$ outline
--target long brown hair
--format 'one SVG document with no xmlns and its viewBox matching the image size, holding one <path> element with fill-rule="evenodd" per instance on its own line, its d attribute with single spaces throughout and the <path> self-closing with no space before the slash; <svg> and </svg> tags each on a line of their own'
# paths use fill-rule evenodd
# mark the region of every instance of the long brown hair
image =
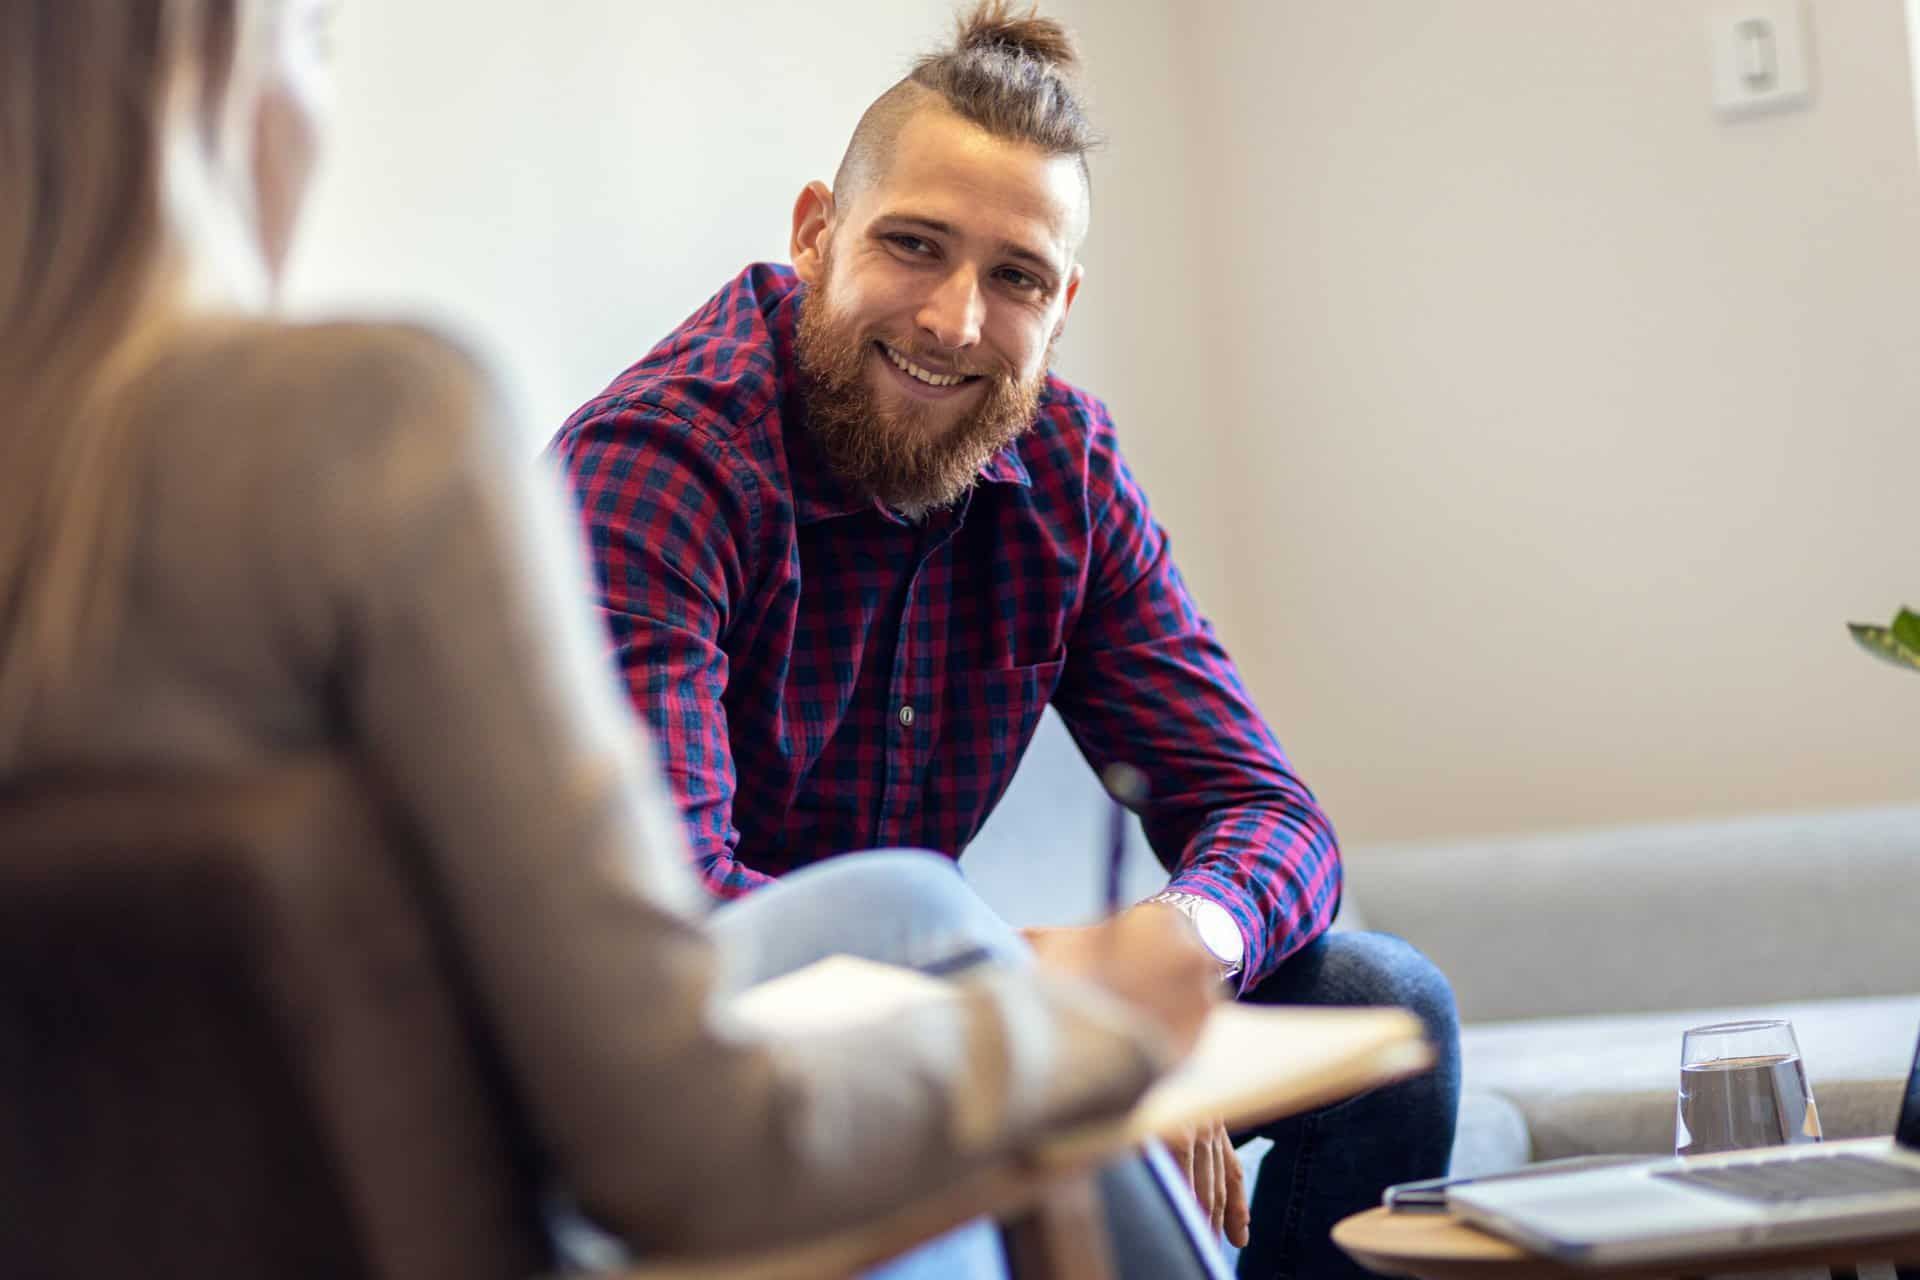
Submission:
<svg viewBox="0 0 1920 1280">
<path fill-rule="evenodd" d="M 0 770 L 15 757 L 25 722 L 40 698 L 59 687 L 111 629 L 127 558 L 135 418 L 123 389 L 153 357 L 170 317 L 185 310 L 195 271 L 191 206 L 208 206 L 206 173 L 224 127 L 224 105 L 254 0 L 0 0 Z"/>
</svg>

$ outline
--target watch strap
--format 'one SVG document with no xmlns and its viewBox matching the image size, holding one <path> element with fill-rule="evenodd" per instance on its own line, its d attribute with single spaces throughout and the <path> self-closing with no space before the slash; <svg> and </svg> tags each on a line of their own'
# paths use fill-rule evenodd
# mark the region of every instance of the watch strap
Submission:
<svg viewBox="0 0 1920 1280">
<path fill-rule="evenodd" d="M 1210 899 L 1189 892 L 1168 889 L 1150 896 L 1143 901 L 1170 906 L 1186 915 L 1210 953 L 1221 967 L 1222 980 L 1235 979 L 1243 969 L 1245 942 L 1244 937 L 1240 938 L 1240 954 L 1231 959 L 1223 957 L 1206 942 L 1206 932 L 1201 923 L 1200 914 L 1217 912 L 1239 935 L 1239 927 L 1225 908 Z"/>
</svg>

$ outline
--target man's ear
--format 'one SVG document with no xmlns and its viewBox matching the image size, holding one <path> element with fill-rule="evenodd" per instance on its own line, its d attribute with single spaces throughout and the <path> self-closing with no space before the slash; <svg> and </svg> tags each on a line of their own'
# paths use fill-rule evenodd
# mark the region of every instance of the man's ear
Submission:
<svg viewBox="0 0 1920 1280">
<path fill-rule="evenodd" d="M 1075 263 L 1069 274 L 1065 288 L 1062 312 L 1053 332 L 1052 339 L 1056 342 L 1062 335 L 1066 327 L 1067 319 L 1076 299 L 1084 274 L 1083 264 Z"/>
<path fill-rule="evenodd" d="M 799 195 L 793 208 L 790 253 L 796 275 L 809 286 L 817 287 L 822 283 L 828 247 L 832 232 L 835 207 L 832 192 L 826 183 L 816 180 L 808 184 Z"/>
</svg>

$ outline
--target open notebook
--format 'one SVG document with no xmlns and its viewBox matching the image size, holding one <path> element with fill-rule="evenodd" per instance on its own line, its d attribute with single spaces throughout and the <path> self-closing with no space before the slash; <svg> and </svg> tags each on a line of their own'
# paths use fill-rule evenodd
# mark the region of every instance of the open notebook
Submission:
<svg viewBox="0 0 1920 1280">
<path fill-rule="evenodd" d="M 1315 1107 L 1418 1072 L 1431 1064 L 1432 1054 L 1417 1018 L 1407 1010 L 1388 1008 L 1279 1008 L 1224 1002 L 1214 1010 L 1191 1057 L 1150 1089 L 1132 1111 L 1118 1122 L 1057 1137 L 1039 1153 L 1046 1159 L 1086 1161 L 1203 1120 L 1224 1119 L 1229 1128 L 1241 1128 Z M 744 992 L 731 1003 L 732 1013 L 755 1027 L 785 1035 L 845 1030 L 879 1021 L 919 1002 L 953 998 L 951 985 L 906 969 L 845 956 L 826 959 Z"/>
<path fill-rule="evenodd" d="M 1223 1119 L 1236 1129 L 1321 1105 L 1423 1070 L 1433 1059 L 1416 1016 L 1397 1009 L 1286 1009 L 1223 1004 L 1214 1011 L 1194 1053 L 1179 1069 L 1165 1077 L 1120 1121 L 1054 1138 L 1039 1154 L 1041 1165 L 984 1170 L 935 1196 L 858 1227 L 763 1254 L 643 1266 L 628 1273 L 628 1280 L 808 1280 L 847 1276 L 971 1217 L 1020 1209 L 1065 1166 L 1090 1166 L 1154 1136 L 1199 1120 Z M 729 1012 L 751 1026 L 786 1036 L 857 1029 L 925 1001 L 955 998 L 953 986 L 924 974 L 849 957 L 834 957 L 750 989 L 732 1000 Z"/>
</svg>

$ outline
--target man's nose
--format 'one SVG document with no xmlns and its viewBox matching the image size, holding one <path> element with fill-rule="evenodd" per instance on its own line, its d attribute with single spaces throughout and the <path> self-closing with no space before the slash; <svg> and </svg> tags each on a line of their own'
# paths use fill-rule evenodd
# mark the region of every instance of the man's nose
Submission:
<svg viewBox="0 0 1920 1280">
<path fill-rule="evenodd" d="M 917 317 L 917 322 L 923 331 L 942 348 L 956 350 L 970 348 L 978 343 L 984 314 L 984 301 L 979 290 L 977 276 L 970 267 L 960 267 L 947 274 L 925 301 Z"/>
</svg>

